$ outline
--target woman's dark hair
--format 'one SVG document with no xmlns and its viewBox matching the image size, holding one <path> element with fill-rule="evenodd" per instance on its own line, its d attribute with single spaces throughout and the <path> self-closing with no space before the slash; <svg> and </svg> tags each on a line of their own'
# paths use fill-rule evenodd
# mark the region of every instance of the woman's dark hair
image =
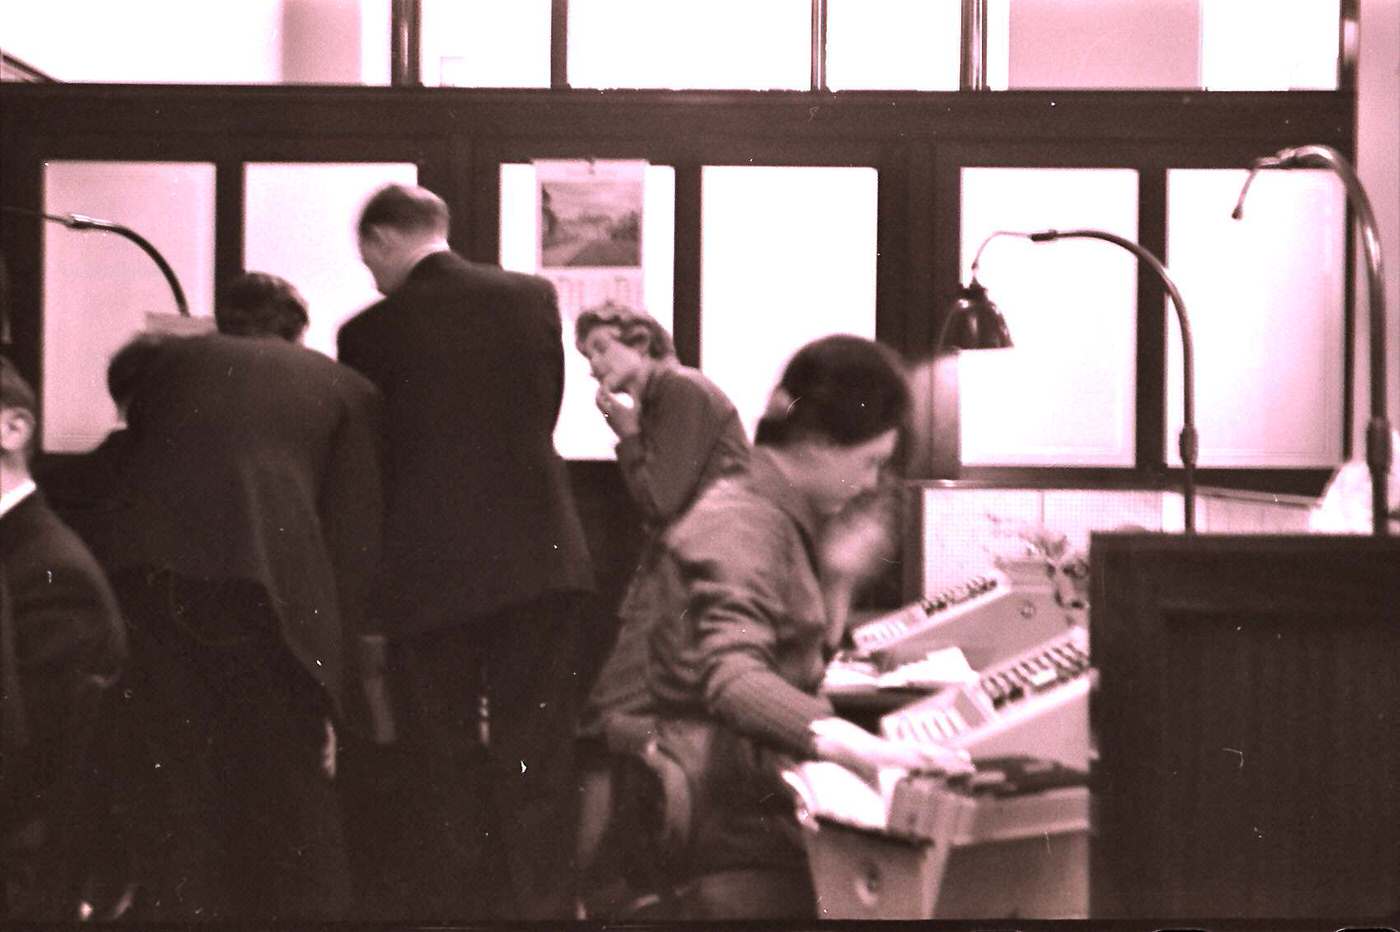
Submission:
<svg viewBox="0 0 1400 932">
<path fill-rule="evenodd" d="M 798 440 L 817 438 L 845 448 L 865 443 L 892 429 L 903 428 L 910 406 L 910 393 L 899 358 L 887 348 L 868 339 L 847 335 L 825 337 L 805 345 L 790 359 L 755 432 L 755 444 L 782 447 Z"/>
<path fill-rule="evenodd" d="M 290 342 L 298 341 L 309 322 L 306 302 L 292 284 L 279 276 L 258 272 L 245 272 L 230 280 L 220 291 L 215 308 L 216 326 L 221 333 L 238 336 L 277 336 Z"/>
<path fill-rule="evenodd" d="M 671 336 L 661 324 L 645 312 L 621 305 L 608 303 L 579 313 L 575 326 L 576 345 L 581 349 L 589 334 L 599 326 L 609 326 L 616 329 L 620 340 L 626 345 L 637 347 L 645 344 L 646 355 L 658 360 L 669 360 L 675 357 L 674 343 Z"/>
</svg>

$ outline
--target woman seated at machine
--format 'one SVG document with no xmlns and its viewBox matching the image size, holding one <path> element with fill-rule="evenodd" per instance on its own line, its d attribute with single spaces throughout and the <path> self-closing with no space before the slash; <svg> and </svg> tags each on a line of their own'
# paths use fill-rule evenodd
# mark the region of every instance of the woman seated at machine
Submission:
<svg viewBox="0 0 1400 932">
<path fill-rule="evenodd" d="M 666 536 L 667 553 L 683 583 L 683 602 L 660 616 L 651 643 L 648 684 L 660 716 L 656 752 L 680 764 L 692 794 L 684 870 L 694 877 L 742 872 L 765 877 L 747 896 L 719 895 L 700 905 L 698 918 L 812 917 L 817 914 L 795 812 L 780 772 L 797 759 L 828 759 L 869 776 L 883 766 L 954 774 L 971 770 L 965 755 L 935 746 L 890 741 L 835 716 L 829 701 L 817 694 L 826 662 L 841 640 L 851 593 L 887 550 L 884 509 L 867 507 L 896 448 L 909 406 L 909 392 L 898 362 L 888 350 L 861 337 L 831 336 L 806 345 L 791 358 L 759 424 L 749 471 L 715 483 Z"/>
</svg>

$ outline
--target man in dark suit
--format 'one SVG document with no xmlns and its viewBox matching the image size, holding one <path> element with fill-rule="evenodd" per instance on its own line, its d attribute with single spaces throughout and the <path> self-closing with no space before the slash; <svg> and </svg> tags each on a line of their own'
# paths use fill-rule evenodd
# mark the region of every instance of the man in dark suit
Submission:
<svg viewBox="0 0 1400 932">
<path fill-rule="evenodd" d="M 375 607 L 393 647 L 411 781 L 403 827 L 410 849 L 395 867 L 402 872 L 402 909 L 422 918 L 572 918 L 572 840 L 576 813 L 572 742 L 577 713 L 576 658 L 580 595 L 592 588 L 592 570 L 565 467 L 551 440 L 564 389 L 561 325 L 553 287 L 544 280 L 466 261 L 448 249 L 448 207 L 423 188 L 392 185 L 378 191 L 364 206 L 358 228 L 361 255 L 385 299 L 349 320 L 339 332 L 339 358 L 375 381 L 385 395 L 385 570 Z"/>
<path fill-rule="evenodd" d="M 377 570 L 381 515 L 378 452 L 380 403 L 376 388 L 354 371 L 276 336 L 214 335 L 168 339 L 147 347 L 130 398 L 119 517 L 123 546 L 112 555 L 114 583 L 132 630 L 132 695 L 153 762 L 146 784 L 154 823 L 143 848 L 146 917 L 156 919 L 325 919 L 346 915 L 350 892 L 335 786 L 335 723 L 355 701 L 347 687 L 347 653 L 354 636 L 365 631 L 365 593 Z"/>
<path fill-rule="evenodd" d="M 126 639 L 115 600 L 99 567 L 77 536 L 53 514 L 30 476 L 28 462 L 35 434 L 35 398 L 32 390 L 7 359 L 0 357 L 0 655 L 0 705 L 3 709 L 3 754 L 0 758 L 0 861 L 4 884 L 0 918 L 73 922 L 78 918 L 79 888 L 85 864 L 80 844 L 92 824 L 83 815 L 91 775 L 87 760 L 102 694 L 117 676 L 126 654 Z"/>
</svg>

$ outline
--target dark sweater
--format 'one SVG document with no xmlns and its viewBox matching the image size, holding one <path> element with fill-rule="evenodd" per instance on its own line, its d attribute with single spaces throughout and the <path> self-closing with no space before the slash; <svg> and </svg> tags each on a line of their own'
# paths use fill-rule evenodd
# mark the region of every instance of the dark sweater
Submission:
<svg viewBox="0 0 1400 932">
<path fill-rule="evenodd" d="M 665 613 L 654 632 L 648 682 L 663 714 L 712 716 L 740 733 L 808 757 L 814 753 L 810 724 L 834 713 L 828 701 L 816 694 L 824 672 L 827 613 L 814 561 L 818 517 L 775 467 L 769 453 L 757 447 L 747 473 L 721 480 L 708 490 L 666 536 L 668 558 L 674 561 L 685 587 L 684 603 Z"/>
</svg>

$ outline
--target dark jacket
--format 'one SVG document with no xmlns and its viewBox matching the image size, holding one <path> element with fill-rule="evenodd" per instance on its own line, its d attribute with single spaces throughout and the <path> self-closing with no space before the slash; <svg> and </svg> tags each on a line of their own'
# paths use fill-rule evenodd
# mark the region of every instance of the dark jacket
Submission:
<svg viewBox="0 0 1400 932">
<path fill-rule="evenodd" d="M 385 397 L 385 576 L 377 606 L 386 634 L 402 636 L 455 624 L 552 593 L 591 589 L 592 569 L 565 466 L 552 439 L 563 393 L 563 345 L 554 288 L 543 279 L 468 262 L 451 252 L 441 252 L 424 258 L 396 291 L 347 322 L 339 331 L 339 358 L 378 385 Z"/>
<path fill-rule="evenodd" d="M 334 700 L 341 700 L 346 641 L 366 629 L 366 596 L 378 566 L 381 512 L 378 454 L 380 401 L 376 389 L 360 375 L 314 351 L 273 337 L 209 335 L 168 341 L 154 351 L 130 408 L 120 524 L 126 530 L 123 546 L 112 558 L 115 566 L 168 570 L 192 579 L 250 581 L 261 585 L 270 596 L 284 643 Z"/>
<path fill-rule="evenodd" d="M 5 744 L 0 774 L 0 825 L 7 840 L 19 825 L 54 814 L 64 768 L 82 750 L 73 746 L 94 723 L 81 720 L 80 698 L 95 685 L 113 680 L 125 661 L 127 649 L 125 631 L 113 596 L 101 570 L 77 536 L 56 517 L 38 491 L 26 497 L 0 519 L 0 628 L 4 628 L 4 690 Z"/>
</svg>

